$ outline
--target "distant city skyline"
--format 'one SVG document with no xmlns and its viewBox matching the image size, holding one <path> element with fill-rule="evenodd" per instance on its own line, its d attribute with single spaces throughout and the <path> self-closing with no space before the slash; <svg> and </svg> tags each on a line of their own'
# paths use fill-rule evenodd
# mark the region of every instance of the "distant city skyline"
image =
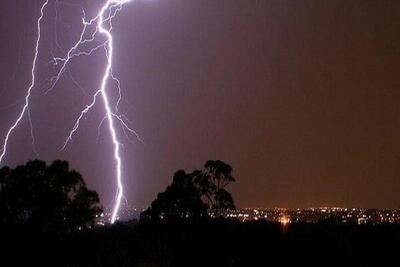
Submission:
<svg viewBox="0 0 400 267">
<path fill-rule="evenodd" d="M 400 209 L 372 209 L 348 207 L 311 207 L 309 208 L 295 208 L 291 209 L 285 208 L 240 208 L 236 210 L 231 210 L 227 211 L 222 215 L 226 218 L 233 219 L 237 219 L 244 222 L 249 221 L 265 220 L 267 221 L 281 223 L 283 226 L 291 223 L 315 223 L 326 220 L 334 220 L 341 223 L 351 223 L 362 224 L 369 223 L 373 224 L 392 223 L 400 223 Z M 119 220 L 123 221 L 140 220 L 140 213 L 146 209 L 140 209 L 128 206 L 124 206 L 121 210 Z M 104 211 L 103 215 L 99 218 L 98 223 L 100 225 L 105 225 L 111 215 L 112 208 L 109 208 Z"/>
</svg>

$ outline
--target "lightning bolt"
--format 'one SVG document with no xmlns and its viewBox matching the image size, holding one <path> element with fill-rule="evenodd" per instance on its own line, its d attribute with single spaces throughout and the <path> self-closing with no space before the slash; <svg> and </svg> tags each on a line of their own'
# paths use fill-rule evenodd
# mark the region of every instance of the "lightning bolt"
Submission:
<svg viewBox="0 0 400 267">
<path fill-rule="evenodd" d="M 55 57 L 49 62 L 60 67 L 56 75 L 50 78 L 50 85 L 46 92 L 46 94 L 53 90 L 61 78 L 66 72 L 75 84 L 78 84 L 72 77 L 69 71 L 68 66 L 69 62 L 77 57 L 84 56 L 91 56 L 93 52 L 103 48 L 107 59 L 107 63 L 101 81 L 100 87 L 92 96 L 92 100 L 80 113 L 73 127 L 63 145 L 61 150 L 64 150 L 71 140 L 74 134 L 78 131 L 81 121 L 85 116 L 96 104 L 99 97 L 101 96 L 105 112 L 104 118 L 100 123 L 99 128 L 105 120 L 108 124 L 108 128 L 113 146 L 113 156 L 115 163 L 115 170 L 117 189 L 114 206 L 111 218 L 111 224 L 117 220 L 121 202 L 124 197 L 124 191 L 122 175 L 122 161 L 120 153 L 121 146 L 115 126 L 117 121 L 120 123 L 125 134 L 128 132 L 136 136 L 139 141 L 143 142 L 135 131 L 128 126 L 124 119 L 124 115 L 118 115 L 118 106 L 122 99 L 121 92 L 121 83 L 115 76 L 112 71 L 113 61 L 113 37 L 111 33 L 112 27 L 112 20 L 121 9 L 123 5 L 132 0 L 107 0 L 95 17 L 90 20 L 86 20 L 84 9 L 82 21 L 83 27 L 78 40 L 68 51 L 65 57 Z M 29 100 L 32 90 L 35 86 L 35 78 L 36 66 L 38 55 L 41 27 L 40 29 L 41 21 L 44 15 L 44 10 L 50 0 L 46 0 L 41 9 L 41 14 L 38 20 L 38 34 L 32 70 L 32 81 L 25 99 L 25 104 L 18 118 L 8 131 L 4 143 L 0 158 L 0 164 L 6 152 L 10 136 L 20 122 L 27 111 L 29 112 Z M 118 90 L 118 99 L 113 109 L 111 106 L 107 88 L 107 84 L 110 80 L 115 83 Z M 93 47 L 88 51 L 81 51 L 81 46 L 90 44 L 95 41 L 97 35 L 101 35 L 106 38 L 101 44 Z M 85 38 L 88 34 L 88 29 L 95 25 L 95 30 Z M 33 137 L 32 124 L 30 120 L 32 139 Z"/>
<path fill-rule="evenodd" d="M 102 81 L 101 88 L 101 93 L 105 107 L 106 111 L 106 115 L 108 122 L 109 126 L 109 130 L 111 135 L 114 146 L 114 158 L 116 162 L 117 168 L 117 182 L 118 186 L 116 199 L 116 203 L 112 214 L 111 223 L 115 222 L 120 206 L 121 200 L 123 196 L 123 189 L 121 173 L 121 159 L 119 153 L 120 147 L 120 143 L 117 138 L 116 132 L 114 126 L 114 118 L 111 111 L 109 100 L 106 90 L 106 84 L 111 74 L 113 53 L 113 39 L 110 31 L 103 27 L 104 17 L 104 13 L 111 4 L 118 1 L 113 1 L 109 0 L 103 7 L 100 12 L 99 20 L 98 25 L 99 32 L 107 37 L 108 43 L 107 51 L 108 53 L 107 58 L 108 62 L 106 70 Z M 128 1 L 120 1 L 121 4 Z"/>
<path fill-rule="evenodd" d="M 48 4 L 50 0 L 46 0 L 42 6 L 40 12 L 40 16 L 37 22 L 37 26 L 38 34 L 35 47 L 35 52 L 31 72 L 31 83 L 27 91 L 25 98 L 25 102 L 23 107 L 19 115 L 13 125 L 9 129 L 6 134 L 6 136 L 3 144 L 2 149 L 0 156 L 0 165 L 7 151 L 8 142 L 11 135 L 18 126 L 27 111 L 29 112 L 29 102 L 32 90 L 35 86 L 36 77 L 35 77 L 37 62 L 39 51 L 39 47 L 41 36 L 41 22 L 44 16 L 44 10 Z M 32 126 L 30 117 L 29 119 L 31 127 Z M 32 129 L 31 132 L 32 134 Z"/>
</svg>

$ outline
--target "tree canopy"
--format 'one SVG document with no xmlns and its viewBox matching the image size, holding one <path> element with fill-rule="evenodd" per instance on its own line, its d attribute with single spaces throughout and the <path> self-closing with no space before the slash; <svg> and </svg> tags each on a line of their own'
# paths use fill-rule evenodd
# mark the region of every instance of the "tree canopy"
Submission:
<svg viewBox="0 0 400 267">
<path fill-rule="evenodd" d="M 150 206 L 141 216 L 142 219 L 161 220 L 170 220 L 193 219 L 205 218 L 209 216 L 218 217 L 226 210 L 235 209 L 234 201 L 231 195 L 226 189 L 227 186 L 236 180 L 232 176 L 232 167 L 221 161 L 210 161 L 206 162 L 203 170 L 196 170 L 191 173 L 187 173 L 183 170 L 179 170 L 174 175 L 172 184 L 167 187 L 165 191 L 158 194 L 156 199 L 152 202 Z"/>
<path fill-rule="evenodd" d="M 4 226 L 16 226 L 21 225 L 31 227 L 37 230 L 44 231 L 65 231 L 70 232 L 87 227 L 91 227 L 95 222 L 95 218 L 102 211 L 100 207 L 98 194 L 94 191 L 88 189 L 82 177 L 78 172 L 69 169 L 69 164 L 65 161 L 54 161 L 49 167 L 44 161 L 34 160 L 13 169 L 6 167 L 0 168 L 0 215 L 0 224 Z"/>
<path fill-rule="evenodd" d="M 201 175 L 196 178 L 195 182 L 200 190 L 202 195 L 206 202 L 210 211 L 212 212 L 214 216 L 220 216 L 224 210 L 235 209 L 234 201 L 230 193 L 225 188 L 230 184 L 236 180 L 232 177 L 232 167 L 228 164 L 225 163 L 219 160 L 214 161 L 212 160 L 208 160 L 205 165 Z"/>
<path fill-rule="evenodd" d="M 165 191 L 158 194 L 157 198 L 152 202 L 151 207 L 142 214 L 142 217 L 147 218 L 155 219 L 176 220 L 188 218 L 192 219 L 195 218 L 207 217 L 207 206 L 202 202 L 200 194 L 193 181 L 197 174 L 199 173 L 196 171 L 192 173 L 187 173 L 183 170 L 180 170 L 174 174 L 173 181 L 171 185 L 167 187 Z"/>
</svg>

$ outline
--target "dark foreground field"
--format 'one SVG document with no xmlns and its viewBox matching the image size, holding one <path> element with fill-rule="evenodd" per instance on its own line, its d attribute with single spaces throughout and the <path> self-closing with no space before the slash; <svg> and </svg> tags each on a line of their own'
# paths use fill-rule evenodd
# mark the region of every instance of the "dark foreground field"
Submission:
<svg viewBox="0 0 400 267">
<path fill-rule="evenodd" d="M 82 266 L 138 266 L 142 267 L 217 266 L 399 266 L 400 225 L 366 225 L 338 224 L 326 222 L 315 224 L 293 224 L 286 227 L 265 222 L 257 222 L 241 223 L 233 221 L 208 221 L 206 222 L 157 223 L 135 223 L 121 224 L 88 232 L 64 236 L 54 236 L 30 233 L 26 229 L 2 231 L 1 266 L 17 266 L 25 263 L 24 266 Z"/>
</svg>

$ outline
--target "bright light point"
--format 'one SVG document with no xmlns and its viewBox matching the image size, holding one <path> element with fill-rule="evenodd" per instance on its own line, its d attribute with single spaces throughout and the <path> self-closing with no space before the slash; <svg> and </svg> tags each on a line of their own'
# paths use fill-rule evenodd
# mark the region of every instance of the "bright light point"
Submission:
<svg viewBox="0 0 400 267">
<path fill-rule="evenodd" d="M 289 224 L 290 224 L 290 219 L 288 217 L 284 216 L 283 216 L 279 218 L 279 223 L 283 226 L 285 227 L 286 226 Z"/>
</svg>

